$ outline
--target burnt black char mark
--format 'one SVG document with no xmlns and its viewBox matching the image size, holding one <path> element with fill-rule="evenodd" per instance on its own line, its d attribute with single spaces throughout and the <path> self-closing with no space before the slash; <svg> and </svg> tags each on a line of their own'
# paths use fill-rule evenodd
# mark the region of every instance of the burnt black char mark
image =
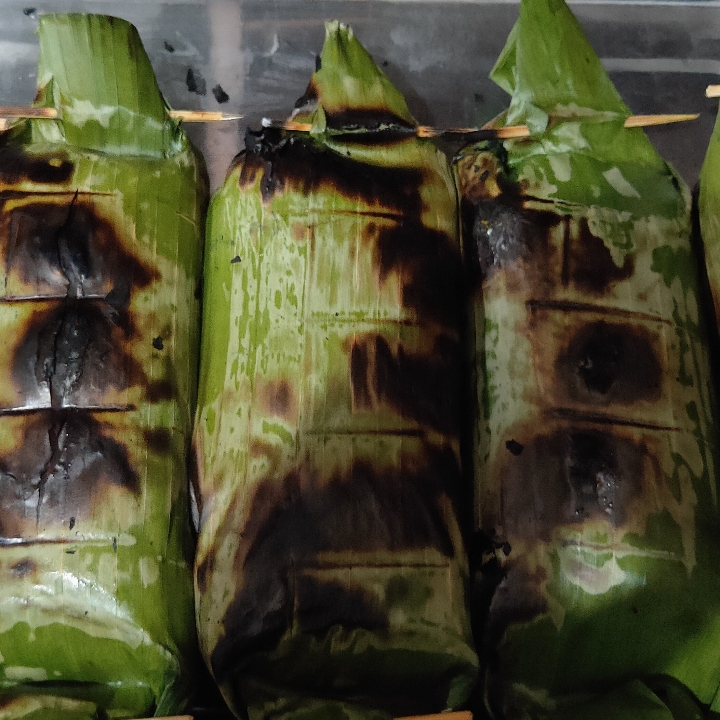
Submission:
<svg viewBox="0 0 720 720">
<path fill-rule="evenodd" d="M 634 258 L 629 253 L 625 256 L 622 267 L 616 264 L 605 242 L 590 231 L 586 219 L 581 219 L 579 229 L 579 237 L 573 241 L 572 257 L 570 261 L 571 269 L 571 278 L 578 288 L 586 292 L 600 295 L 604 293 L 614 284 L 631 277 L 634 271 Z"/>
<path fill-rule="evenodd" d="M 460 469 L 453 451 L 429 449 L 414 467 L 375 469 L 369 462 L 356 462 L 348 474 L 319 485 L 314 482 L 312 469 L 290 473 L 283 481 L 269 480 L 258 485 L 243 533 L 244 541 L 234 569 L 237 577 L 243 577 L 242 589 L 232 602 L 223 620 L 225 631 L 211 658 L 214 676 L 222 683 L 226 675 L 251 662 L 253 653 L 271 651 L 293 621 L 309 625 L 299 630 L 324 635 L 334 626 L 382 631 L 387 627 L 387 608 L 360 586 L 341 586 L 335 581 L 306 583 L 301 577 L 321 552 L 367 552 L 436 549 L 449 558 L 455 553 L 440 504 L 450 489 L 459 488 Z M 201 591 L 212 566 L 212 560 L 206 560 L 197 571 Z"/>
<path fill-rule="evenodd" d="M 506 575 L 504 560 L 511 554 L 511 545 L 497 536 L 491 528 L 488 532 L 479 529 L 471 535 L 467 548 L 472 583 L 470 608 L 473 631 L 478 631 L 485 621 L 494 594 Z M 484 648 L 482 638 L 478 637 L 478 648 Z"/>
<path fill-rule="evenodd" d="M 500 269 L 532 255 L 534 248 L 532 243 L 527 241 L 532 229 L 529 224 L 530 220 L 515 208 L 498 202 L 484 202 L 477 205 L 473 214 L 470 233 L 464 235 L 474 241 L 470 257 L 475 261 L 481 277 L 485 278 L 492 274 L 493 270 Z"/>
<path fill-rule="evenodd" d="M 117 307 L 127 306 L 132 288 L 145 288 L 158 277 L 157 272 L 144 264 L 124 248 L 117 232 L 110 222 L 98 215 L 81 195 L 62 197 L 52 202 L 31 202 L 0 214 L 0 231 L 8 244 L 4 252 L 7 273 L 11 277 L 14 273 L 25 283 L 34 287 L 39 294 L 65 294 L 69 297 L 106 296 L 108 301 Z"/>
<path fill-rule="evenodd" d="M 386 107 L 374 106 L 361 107 L 353 106 L 344 107 L 340 106 L 334 107 L 323 105 L 327 127 L 338 129 L 360 129 L 372 131 L 384 126 L 393 125 L 410 130 L 417 127 L 400 116 L 390 111 Z M 314 109 L 318 101 L 323 102 L 313 78 L 311 80 L 306 91 L 295 103 L 295 109 Z M 318 65 L 320 60 L 319 56 L 316 60 L 316 70 L 322 69 Z"/>
<path fill-rule="evenodd" d="M 522 716 L 522 711 L 506 714 L 503 710 L 506 706 L 508 675 L 497 652 L 508 628 L 514 624 L 528 623 L 547 612 L 547 599 L 540 591 L 546 580 L 546 574 L 543 568 L 537 568 L 533 573 L 521 564 L 510 562 L 504 568 L 499 577 L 491 579 L 495 586 L 488 586 L 485 593 L 491 597 L 487 612 L 478 621 L 474 627 L 481 663 L 485 668 L 485 702 L 494 712 L 494 717 L 509 719 Z"/>
<path fill-rule="evenodd" d="M 373 346 L 368 347 L 363 343 L 356 340 L 353 344 L 350 357 L 350 367 L 353 407 L 360 408 L 372 407 L 373 403 L 373 396 L 370 391 L 371 387 L 375 387 L 378 381 L 369 375 L 370 364 L 370 353 L 374 351 Z M 379 335 L 378 340 L 383 339 Z"/>
<path fill-rule="evenodd" d="M 295 102 L 294 107 L 295 110 L 311 111 L 317 107 L 317 91 L 312 81 L 308 86 L 305 93 Z"/>
<path fill-rule="evenodd" d="M 419 317 L 426 321 L 431 320 L 453 327 L 458 326 L 464 300 L 462 289 L 462 266 L 459 247 L 447 234 L 425 227 L 420 221 L 411 220 L 382 226 L 379 231 L 376 248 L 377 263 L 380 270 L 381 278 L 393 271 L 399 271 L 402 283 L 402 302 L 404 306 L 415 309 Z"/>
<path fill-rule="evenodd" d="M 140 480 L 130 464 L 127 449 L 117 441 L 107 435 L 103 425 L 88 412 L 78 411 L 42 411 L 26 417 L 22 437 L 16 449 L 0 458 L 0 495 L 3 499 L 0 515 L 0 537 L 25 537 L 35 528 L 41 529 L 45 523 L 63 523 L 69 514 L 76 518 L 85 518 L 92 510 L 93 497 L 106 486 L 118 484 L 134 494 L 140 491 Z"/>
<path fill-rule="evenodd" d="M 459 675 L 468 673 L 468 667 L 460 658 L 440 658 L 443 649 L 438 646 L 438 663 L 415 662 L 418 652 L 407 651 L 404 658 L 397 660 L 408 664 L 397 669 L 404 674 L 400 677 L 398 672 L 386 672 L 374 658 L 366 657 L 363 662 L 332 664 L 332 657 L 328 655 L 328 666 L 310 668 L 309 663 L 295 664 L 291 672 L 275 673 L 261 660 L 233 683 L 223 688 L 234 708 L 246 708 L 254 688 L 261 685 L 266 696 L 282 697 L 286 701 L 263 716 L 266 720 L 278 720 L 283 717 L 306 717 L 303 699 L 310 698 L 323 704 L 321 713 L 311 713 L 317 717 L 331 719 L 369 717 L 373 718 L 415 716 L 447 712 L 448 699 L 452 697 Z M 233 720 L 234 716 L 219 715 L 213 710 L 211 714 L 193 714 L 195 720 Z M 411 668 L 412 672 L 402 671 Z"/>
<path fill-rule="evenodd" d="M 35 573 L 37 569 L 36 564 L 32 558 L 24 558 L 14 563 L 10 568 L 11 573 L 15 576 L 21 578 Z"/>
<path fill-rule="evenodd" d="M 521 272 L 528 278 L 525 285 L 540 289 L 556 289 L 558 285 L 573 286 L 584 294 L 603 295 L 615 284 L 631 277 L 634 271 L 634 256 L 626 254 L 621 267 L 616 264 L 605 242 L 591 232 L 586 219 L 580 218 L 574 223 L 570 217 L 547 211 L 526 209 L 516 187 L 510 192 L 492 200 L 470 201 L 466 199 L 462 201 L 462 221 L 471 282 L 476 285 L 487 280 L 497 272 L 522 268 Z M 560 223 L 564 224 L 561 241 L 549 236 Z M 557 254 L 560 260 L 555 264 L 553 256 Z"/>
<path fill-rule="evenodd" d="M 621 468 L 615 439 L 611 436 L 594 433 L 585 433 L 575 432 L 570 437 L 570 449 L 567 467 L 567 475 L 571 491 L 571 501 L 576 516 L 580 519 L 601 513 L 612 518 L 620 523 L 625 519 L 625 509 L 621 501 L 628 499 L 626 486 L 628 479 L 632 485 L 633 478 L 627 478 L 627 470 L 638 470 L 641 475 L 641 463 L 635 455 L 629 458 L 631 467 Z"/>
<path fill-rule="evenodd" d="M 424 206 L 419 191 L 424 179 L 420 169 L 405 169 L 372 165 L 349 158 L 297 136 L 284 136 L 276 130 L 266 130 L 256 134 L 249 132 L 246 137 L 246 151 L 240 157 L 243 163 L 239 185 L 244 186 L 253 182 L 257 172 L 263 172 L 261 188 L 264 201 L 269 202 L 275 192 L 287 189 L 307 194 L 326 188 L 346 197 L 360 200 L 371 206 L 377 206 L 409 218 L 419 218 Z"/>
<path fill-rule="evenodd" d="M 505 445 L 508 451 L 512 453 L 513 455 L 517 456 L 521 454 L 524 448 L 524 446 L 516 441 L 512 439 L 506 441 Z"/>
<path fill-rule="evenodd" d="M 172 449 L 172 434 L 167 428 L 157 428 L 144 430 L 144 437 L 145 443 L 150 451 L 160 455 L 165 455 L 170 453 Z"/>
<path fill-rule="evenodd" d="M 551 434 L 542 434 L 523 440 L 524 449 L 521 455 L 502 454 L 503 465 L 498 468 L 502 482 L 502 519 L 504 535 L 511 541 L 516 537 L 532 540 L 549 540 L 552 532 L 558 526 L 580 522 L 592 516 L 605 518 L 615 526 L 624 524 L 629 503 L 643 493 L 644 469 L 650 459 L 644 446 L 626 438 L 599 431 L 558 430 Z"/>
<path fill-rule="evenodd" d="M 153 403 L 161 402 L 165 400 L 171 400 L 177 397 L 177 388 L 174 382 L 170 379 L 160 379 L 148 383 L 146 387 L 145 397 L 148 402 Z"/>
<path fill-rule="evenodd" d="M 422 321 L 434 321 L 458 328 L 463 304 L 462 285 L 462 265 L 460 249 L 452 236 L 425 226 L 422 222 L 423 203 L 420 192 L 424 179 L 422 170 L 381 167 L 360 162 L 294 137 L 271 143 L 272 135 L 265 133 L 258 137 L 250 135 L 251 145 L 244 157 L 239 181 L 242 187 L 254 182 L 257 172 L 262 172 L 261 191 L 266 202 L 280 189 L 294 189 L 307 195 L 326 187 L 346 197 L 355 199 L 380 212 L 398 218 L 399 222 L 379 223 L 368 222 L 366 233 L 376 243 L 375 256 L 381 278 L 398 271 L 403 284 L 402 301 L 404 306 L 415 309 Z"/>
<path fill-rule="evenodd" d="M 297 602 L 295 609 L 298 623 L 306 633 L 322 635 L 331 627 L 336 625 L 348 628 L 363 628 L 374 630 L 387 628 L 388 620 L 384 610 L 371 594 L 361 588 L 345 586 L 339 582 L 323 580 L 307 575 L 301 575 L 294 579 L 294 589 Z"/>
<path fill-rule="evenodd" d="M 405 142 L 410 138 L 414 137 L 414 131 L 404 128 L 396 126 L 386 126 L 382 126 L 367 132 L 359 132 L 355 130 L 349 129 L 346 132 L 336 131 L 333 137 L 335 141 L 346 143 L 347 147 L 346 152 L 351 156 L 354 149 L 371 147 L 380 145 L 386 148 L 390 148 L 397 143 Z"/>
<path fill-rule="evenodd" d="M 83 296 L 83 284 L 90 274 L 91 270 L 90 245 L 92 235 L 87 223 L 78 218 L 79 209 L 77 205 L 78 194 L 76 193 L 70 205 L 67 218 L 63 224 L 57 228 L 55 235 L 58 267 L 67 281 L 67 294 L 70 298 Z"/>
<path fill-rule="evenodd" d="M 562 222 L 562 218 L 553 213 L 540 211 L 529 211 L 522 208 L 520 200 L 511 196 L 503 196 L 495 200 L 472 202 L 464 200 L 462 206 L 463 233 L 469 278 L 472 286 L 478 286 L 500 271 L 508 272 L 520 267 L 528 277 L 526 284 L 536 287 L 550 287 L 554 281 L 551 275 L 553 249 L 549 234 Z"/>
<path fill-rule="evenodd" d="M 610 323 L 599 321 L 582 325 L 570 339 L 565 349 L 559 354 L 556 365 L 558 379 L 566 386 L 568 394 L 572 399 L 595 404 L 631 404 L 641 400 L 656 400 L 660 396 L 663 372 L 657 340 L 646 328 L 632 324 Z"/>
<path fill-rule="evenodd" d="M 547 610 L 547 603 L 538 590 L 545 577 L 545 571 L 540 567 L 533 573 L 521 565 L 511 564 L 506 569 L 493 594 L 480 642 L 485 652 L 492 651 L 501 640 L 507 627 L 512 623 L 521 623 L 530 621 Z"/>
<path fill-rule="evenodd" d="M 69 180 L 74 170 L 74 165 L 68 159 L 66 154 L 60 153 L 49 155 L 31 155 L 18 148 L 10 146 L 0 146 L 0 184 L 15 185 L 22 182 L 28 182 L 40 184 L 62 184 Z"/>
<path fill-rule="evenodd" d="M 40 309 L 30 315 L 23 339 L 16 349 L 13 361 L 13 381 L 23 396 L 31 398 L 49 392 L 52 407 L 58 409 L 68 406 L 96 405 L 102 402 L 104 394 L 110 386 L 122 391 L 133 385 L 146 385 L 147 381 L 143 368 L 124 348 L 135 333 L 127 311 L 118 311 L 103 301 L 67 300 Z"/>
<path fill-rule="evenodd" d="M 390 126 L 407 131 L 414 131 L 416 126 L 397 115 L 382 108 L 370 108 L 325 109 L 326 124 L 333 129 L 364 130 L 370 133 Z"/>
<path fill-rule="evenodd" d="M 441 336 L 436 339 L 434 347 L 421 354 L 407 353 L 400 342 L 394 350 L 383 336 L 374 334 L 355 336 L 350 355 L 351 380 L 354 408 L 374 409 L 377 402 L 384 402 L 394 408 L 401 416 L 415 420 L 445 434 L 457 436 L 460 432 L 460 396 L 462 389 L 460 346 L 457 341 Z"/>
</svg>

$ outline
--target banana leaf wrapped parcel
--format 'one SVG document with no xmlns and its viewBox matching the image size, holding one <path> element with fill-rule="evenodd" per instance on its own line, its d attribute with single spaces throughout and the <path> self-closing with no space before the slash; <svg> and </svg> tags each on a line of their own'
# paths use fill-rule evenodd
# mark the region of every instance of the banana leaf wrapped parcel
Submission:
<svg viewBox="0 0 720 720">
<path fill-rule="evenodd" d="M 0 330 L 4 343 L 0 371 L 0 719 L 93 720 L 170 714 L 180 710 L 188 695 L 189 655 L 196 646 L 192 593 L 192 542 L 186 469 L 199 346 L 199 283 L 207 189 L 205 166 L 175 121 L 171 121 L 136 29 L 126 22 L 109 16 L 43 15 L 39 28 L 38 106 L 56 108 L 58 120 L 24 120 L 0 135 Z"/>
<path fill-rule="evenodd" d="M 310 134 L 268 130 L 250 136 L 209 209 L 199 400 L 194 444 L 197 453 L 200 530 L 196 567 L 197 619 L 202 651 L 229 704 L 239 716 L 248 711 L 251 718 L 376 718 L 438 711 L 459 706 L 468 696 L 478 671 L 467 615 L 467 568 L 457 514 L 462 480 L 460 465 L 461 265 L 456 195 L 449 165 L 432 144 L 415 138 L 415 123 L 403 99 L 346 26 L 331 22 L 316 71 L 294 120 L 313 124 Z"/>
<path fill-rule="evenodd" d="M 473 602 L 485 705 L 497 718 L 670 718 L 681 706 L 697 718 L 700 706 L 720 709 L 720 519 L 717 476 L 717 436 L 702 307 L 698 299 L 698 267 L 690 245 L 690 194 L 680 179 L 658 155 L 642 131 L 622 127 L 629 113 L 563 0 L 522 0 L 519 19 L 491 75 L 513 98 L 499 125 L 529 124 L 531 138 L 479 144 L 461 152 L 456 165 L 462 205 L 465 256 L 472 284 L 469 331 L 476 390 L 473 453 L 476 488 L 475 512 L 482 558 L 477 571 Z"/>
</svg>

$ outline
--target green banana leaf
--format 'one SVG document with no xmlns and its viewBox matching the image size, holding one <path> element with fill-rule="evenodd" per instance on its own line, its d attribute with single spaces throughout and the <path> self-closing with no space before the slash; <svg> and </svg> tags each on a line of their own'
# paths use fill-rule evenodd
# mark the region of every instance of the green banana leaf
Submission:
<svg viewBox="0 0 720 720">
<path fill-rule="evenodd" d="M 405 103 L 347 27 L 331 22 L 317 71 L 295 118 L 313 123 L 312 134 L 268 132 L 251 135 L 211 204 L 208 222 L 199 400 L 194 443 L 199 471 L 200 529 L 196 568 L 197 618 L 202 652 L 232 709 L 253 718 L 377 719 L 456 708 L 467 699 L 478 670 L 471 640 L 466 597 L 467 567 L 458 520 L 460 486 L 461 263 L 455 185 L 446 159 L 430 143 L 416 139 Z"/>
<path fill-rule="evenodd" d="M 711 705 L 720 682 L 720 559 L 716 430 L 696 259 L 691 250 L 690 192 L 669 166 L 662 161 L 640 129 L 623 129 L 626 110 L 563 0 L 522 0 L 519 19 L 492 75 L 513 97 L 503 123 L 528 123 L 535 133 L 529 138 L 477 145 L 463 151 L 455 164 L 462 201 L 466 259 L 471 285 L 469 334 L 476 409 L 474 432 L 475 511 L 482 555 L 475 579 L 474 608 L 486 703 L 493 716 L 511 718 L 552 718 L 572 697 L 590 697 L 578 717 L 588 717 L 595 703 L 597 717 L 633 717 L 627 694 L 593 696 L 657 674 L 679 681 L 702 706 Z"/>
<path fill-rule="evenodd" d="M 405 126 L 412 129 L 417 124 L 410 112 L 404 98 L 375 63 L 365 48 L 355 39 L 351 28 L 345 27 L 341 33 L 333 26 L 333 32 L 328 32 L 319 60 L 319 65 L 312 77 L 305 93 L 293 115 L 293 121 L 312 123 L 316 134 L 331 133 L 334 128 L 344 133 L 351 127 L 363 132 L 383 126 Z"/>
<path fill-rule="evenodd" d="M 125 21 L 103 15 L 43 15 L 39 28 L 38 106 L 57 108 L 59 119 L 23 121 L 0 135 L 0 330 L 6 347 L 0 358 L 0 635 L 0 719 L 94 720 L 170 714 L 182 708 L 189 692 L 189 673 L 195 650 L 191 570 L 193 546 L 189 517 L 186 462 L 196 390 L 199 343 L 199 283 L 208 181 L 202 161 L 174 120 L 170 120 L 137 31 Z"/>
<path fill-rule="evenodd" d="M 521 4 L 521 19 L 514 27 L 490 77 L 513 97 L 499 125 L 527 124 L 534 134 L 532 141 L 508 143 L 514 149 L 507 161 L 516 182 L 527 184 L 526 193 L 582 205 L 605 207 L 632 212 L 639 194 L 655 214 L 673 217 L 679 196 L 675 174 L 670 172 L 641 129 L 624 130 L 622 125 L 631 112 L 622 101 L 574 17 L 562 0 Z"/>
<path fill-rule="evenodd" d="M 720 319 L 720 115 L 719 113 L 708 147 L 700 175 L 697 195 L 699 228 L 702 241 L 703 257 L 714 314 L 714 318 L 716 322 Z"/>
</svg>

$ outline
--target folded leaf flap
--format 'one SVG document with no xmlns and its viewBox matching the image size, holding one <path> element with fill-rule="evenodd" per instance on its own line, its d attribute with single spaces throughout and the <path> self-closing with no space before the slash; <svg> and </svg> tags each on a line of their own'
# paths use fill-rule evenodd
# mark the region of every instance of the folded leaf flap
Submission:
<svg viewBox="0 0 720 720">
<path fill-rule="evenodd" d="M 317 129 L 351 127 L 372 127 L 395 124 L 414 127 L 417 123 L 410 113 L 405 100 L 354 35 L 352 29 L 341 23 L 334 21 L 326 23 L 326 39 L 318 61 L 318 66 L 303 97 L 299 102 L 300 107 L 295 115 L 294 120 L 313 122 Z"/>
<path fill-rule="evenodd" d="M 506 124 L 528 124 L 536 132 L 544 130 L 548 116 L 588 115 L 613 112 L 625 118 L 631 114 L 616 90 L 576 19 L 563 0 L 523 0 L 520 9 L 520 16 L 491 74 L 491 78 L 512 96 Z"/>
<path fill-rule="evenodd" d="M 644 216 L 655 214 L 672 217 L 686 201 L 687 188 L 657 152 L 641 128 L 624 128 L 625 119 L 631 115 L 564 0 L 521 0 L 520 15 L 491 74 L 493 81 L 513 95 L 508 110 L 496 119 L 494 126 L 528 124 L 531 137 L 503 141 L 508 152 L 507 170 L 515 181 L 526 183 L 525 194 L 582 205 L 605 207 Z M 461 155 L 472 154 L 484 146 L 480 144 L 464 150 Z"/>
<path fill-rule="evenodd" d="M 170 119 L 150 62 L 135 27 L 124 20 L 104 15 L 82 14 L 52 14 L 41 16 L 39 27 L 38 98 L 35 104 L 57 108 L 60 123 L 34 122 L 34 133 L 56 140 L 58 128 L 68 143 L 80 147 L 119 154 L 170 155 L 184 147 L 183 136 L 176 121 Z"/>
</svg>

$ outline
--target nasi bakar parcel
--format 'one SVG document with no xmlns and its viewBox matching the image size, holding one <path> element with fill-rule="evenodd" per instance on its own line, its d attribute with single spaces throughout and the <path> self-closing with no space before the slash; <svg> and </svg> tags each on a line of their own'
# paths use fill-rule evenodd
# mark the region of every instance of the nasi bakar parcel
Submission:
<svg viewBox="0 0 720 720">
<path fill-rule="evenodd" d="M 195 575 L 201 649 L 228 702 L 240 716 L 247 709 L 251 718 L 368 719 L 436 712 L 464 703 L 478 672 L 466 604 L 467 567 L 457 515 L 461 491 L 460 436 L 462 277 L 455 188 L 446 158 L 430 143 L 415 138 L 415 123 L 403 99 L 346 26 L 331 22 L 316 71 L 293 119 L 313 125 L 309 134 L 269 129 L 250 136 L 210 207 L 206 256 L 202 361 L 195 443 L 199 473 L 200 535 Z"/>
<path fill-rule="evenodd" d="M 456 164 L 462 207 L 465 252 L 472 288 L 469 303 L 472 366 L 476 369 L 473 455 L 476 487 L 475 510 L 483 561 L 476 570 L 473 603 L 486 707 L 495 718 L 597 718 L 661 720 L 690 707 L 698 718 L 698 705 L 720 710 L 715 694 L 720 683 L 720 515 L 718 504 L 717 432 L 696 261 L 691 250 L 690 192 L 670 167 L 662 161 L 642 131 L 622 127 L 629 113 L 563 0 L 522 0 L 519 19 L 491 77 L 513 97 L 498 125 L 528 124 L 533 135 L 527 139 L 485 143 L 464 150 Z"/>
<path fill-rule="evenodd" d="M 136 29 L 124 21 L 102 15 L 43 15 L 39 29 L 38 106 L 57 109 L 58 120 L 23 120 L 0 135 L 0 331 L 4 345 L 0 365 L 0 718 L 34 720 L 91 720 L 171 714 L 183 708 L 188 695 L 188 655 L 194 647 L 190 530 L 186 462 L 195 393 L 199 334 L 199 283 L 207 186 L 203 162 L 167 110 Z"/>
</svg>

